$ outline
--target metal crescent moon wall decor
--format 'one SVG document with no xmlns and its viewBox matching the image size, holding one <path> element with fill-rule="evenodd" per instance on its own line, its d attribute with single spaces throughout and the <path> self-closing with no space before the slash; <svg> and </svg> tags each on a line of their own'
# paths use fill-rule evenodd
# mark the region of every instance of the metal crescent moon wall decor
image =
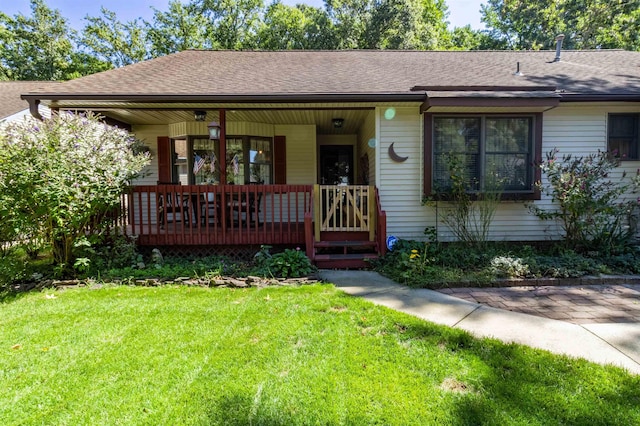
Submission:
<svg viewBox="0 0 640 426">
<path fill-rule="evenodd" d="M 388 152 L 388 154 L 391 159 L 396 162 L 402 162 L 406 161 L 409 157 L 402 157 L 397 154 L 394 149 L 394 145 L 395 141 L 389 145 Z"/>
</svg>

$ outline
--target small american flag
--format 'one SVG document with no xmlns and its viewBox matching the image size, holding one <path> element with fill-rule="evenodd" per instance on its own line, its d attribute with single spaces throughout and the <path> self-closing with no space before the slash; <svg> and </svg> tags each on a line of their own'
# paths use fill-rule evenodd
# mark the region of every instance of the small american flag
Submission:
<svg viewBox="0 0 640 426">
<path fill-rule="evenodd" d="M 193 173 L 196 174 L 197 174 L 204 165 L 205 163 L 205 158 L 201 157 L 197 154 L 196 153 L 193 169 Z"/>
<path fill-rule="evenodd" d="M 238 175 L 239 173 L 239 158 L 237 154 L 233 157 L 232 161 L 233 167 L 233 171 L 234 175 Z"/>
</svg>

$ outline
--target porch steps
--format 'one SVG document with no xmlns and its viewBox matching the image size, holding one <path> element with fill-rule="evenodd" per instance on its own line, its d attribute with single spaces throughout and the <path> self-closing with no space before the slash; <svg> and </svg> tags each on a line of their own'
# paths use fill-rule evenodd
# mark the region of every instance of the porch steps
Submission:
<svg viewBox="0 0 640 426">
<path fill-rule="evenodd" d="M 375 248 L 378 244 L 374 241 L 321 241 L 314 244 L 316 248 L 344 248 L 345 250 L 348 248 L 363 248 L 368 247 Z"/>
<path fill-rule="evenodd" d="M 315 254 L 314 259 L 316 266 L 320 268 L 355 269 L 360 269 L 367 268 L 371 265 L 366 261 L 369 259 L 374 259 L 378 257 L 377 243 L 375 241 L 361 240 L 325 240 L 314 243 L 314 250 Z"/>
<path fill-rule="evenodd" d="M 317 254 L 315 257 L 315 263 L 318 268 L 327 269 L 362 269 L 367 268 L 371 265 L 364 259 L 374 259 L 379 256 L 375 253 L 352 253 L 350 254 Z"/>
</svg>

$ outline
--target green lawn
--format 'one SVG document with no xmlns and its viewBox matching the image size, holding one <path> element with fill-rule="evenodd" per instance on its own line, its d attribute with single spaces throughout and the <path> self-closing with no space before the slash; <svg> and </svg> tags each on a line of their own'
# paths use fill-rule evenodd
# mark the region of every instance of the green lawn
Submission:
<svg viewBox="0 0 640 426">
<path fill-rule="evenodd" d="M 290 288 L 247 289 L 243 290 L 176 287 L 149 288 L 116 286 L 94 289 L 34 292 L 0 303 L 0 425 L 29 424 L 107 425 L 112 424 L 239 424 L 288 425 L 295 424 L 400 424 L 405 425 L 428 424 L 541 424 L 640 424 L 640 379 L 618 369 L 577 361 L 516 345 L 507 345 L 491 340 L 476 340 L 464 332 L 436 325 L 345 295 L 329 284 Z"/>
</svg>

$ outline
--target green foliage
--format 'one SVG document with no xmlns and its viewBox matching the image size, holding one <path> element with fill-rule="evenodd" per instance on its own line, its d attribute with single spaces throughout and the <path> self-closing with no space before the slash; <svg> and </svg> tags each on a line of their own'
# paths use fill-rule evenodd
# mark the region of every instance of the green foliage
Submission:
<svg viewBox="0 0 640 426">
<path fill-rule="evenodd" d="M 451 45 L 447 47 L 452 50 L 496 50 L 506 48 L 501 43 L 493 38 L 483 30 L 473 30 L 469 24 L 463 27 L 457 27 L 452 30 L 451 37 Z"/>
<path fill-rule="evenodd" d="M 491 172 L 487 173 L 483 190 L 470 194 L 471 189 L 479 186 L 474 178 L 470 178 L 468 170 L 465 166 L 465 156 L 451 154 L 446 157 L 450 186 L 438 190 L 438 197 L 443 197 L 448 201 L 450 208 L 440 209 L 440 204 L 428 199 L 427 204 L 433 206 L 438 212 L 439 217 L 446 226 L 451 230 L 458 240 L 470 245 L 483 245 L 488 241 L 491 223 L 501 199 L 502 189 L 500 182 Z"/>
<path fill-rule="evenodd" d="M 168 11 L 162 11 L 154 8 L 153 22 L 145 22 L 146 37 L 148 42 L 151 56 L 156 57 L 189 49 L 201 49 L 207 47 L 207 19 L 197 11 L 197 7 L 193 2 L 186 4 L 176 0 L 169 1 Z"/>
<path fill-rule="evenodd" d="M 555 245 L 537 248 L 527 245 L 500 243 L 490 243 L 480 247 L 457 243 L 440 243 L 399 240 L 391 251 L 372 264 L 376 270 L 394 280 L 414 287 L 471 286 L 490 286 L 498 278 L 577 278 L 585 275 L 612 274 L 640 274 L 640 248 L 630 248 L 623 253 L 614 255 L 602 255 L 597 253 L 583 254 Z"/>
<path fill-rule="evenodd" d="M 232 50 L 256 48 L 255 37 L 260 24 L 260 16 L 264 7 L 264 0 L 196 0 L 192 1 L 196 11 L 202 15 L 207 21 L 206 31 L 208 47 L 216 49 L 227 49 Z"/>
<path fill-rule="evenodd" d="M 132 178 L 138 175 L 149 162 L 148 154 L 136 154 L 130 149 L 135 140 L 127 131 L 102 124 L 98 117 L 90 114 L 83 116 L 64 113 L 43 121 L 38 121 L 32 118 L 6 124 L 0 130 L 0 215 L 17 230 L 17 234 L 27 239 L 41 238 L 47 241 L 53 249 L 54 261 L 63 271 L 71 271 L 74 261 L 73 246 L 90 225 L 98 231 L 110 212 L 119 205 L 120 196 Z"/>
<path fill-rule="evenodd" d="M 118 20 L 115 12 L 102 7 L 100 17 L 86 17 L 87 23 L 83 30 L 79 43 L 83 48 L 90 52 L 93 57 L 102 62 L 111 64 L 114 68 L 142 61 L 149 58 L 146 43 L 146 34 L 142 25 L 136 20 L 124 23 Z"/>
<path fill-rule="evenodd" d="M 551 209 L 544 209 L 532 204 L 529 209 L 542 220 L 550 220 L 559 222 L 563 230 L 567 246 L 582 251 L 597 251 L 605 253 L 616 253 L 624 250 L 633 236 L 633 230 L 629 225 L 631 216 L 638 207 L 638 200 L 630 197 L 630 191 L 638 189 L 640 181 L 638 175 L 627 181 L 625 173 L 621 173 L 619 181 L 615 182 L 610 179 L 611 174 L 620 163 L 619 159 L 606 152 L 577 157 L 565 154 L 559 162 L 557 155 L 559 150 L 553 150 L 547 153 L 546 160 L 540 166 L 548 181 L 548 185 L 539 185 L 542 192 L 552 197 L 555 207 Z"/>
<path fill-rule="evenodd" d="M 564 278 L 572 278 L 605 272 L 606 258 L 598 259 L 590 258 L 579 254 L 571 250 L 563 250 L 553 256 L 543 256 L 541 255 L 533 256 L 527 260 L 532 275 L 541 277 Z"/>
<path fill-rule="evenodd" d="M 28 276 L 28 263 L 14 252 L 6 255 L 0 255 L 0 293 L 8 291 L 11 284 L 17 281 L 26 279 Z"/>
<path fill-rule="evenodd" d="M 262 255 L 258 258 L 261 267 L 271 275 L 276 277 L 289 278 L 303 277 L 309 275 L 314 269 L 309 259 L 304 252 L 298 249 L 286 249 L 282 252 L 271 255 L 267 253 Z M 262 246 L 264 250 L 269 250 L 268 246 Z"/>
<path fill-rule="evenodd" d="M 54 80 L 67 79 L 73 76 L 69 69 L 72 59 L 74 31 L 69 29 L 67 20 L 60 15 L 59 11 L 48 8 L 44 0 L 30 0 L 32 13 L 31 17 L 20 14 L 13 17 L 0 13 L 0 75 L 9 80 Z"/>
<path fill-rule="evenodd" d="M 328 50 L 335 49 L 337 45 L 337 39 L 334 32 L 334 27 L 325 10 L 302 4 L 291 6 L 279 2 L 275 2 L 267 7 L 264 17 L 258 32 L 258 45 L 264 49 L 274 50 L 297 49 L 324 49 Z"/>
<path fill-rule="evenodd" d="M 137 250 L 135 239 L 127 236 L 116 233 L 108 234 L 94 234 L 78 238 L 74 244 L 73 255 L 75 259 L 74 268 L 85 276 L 98 276 L 105 271 L 113 269 L 117 269 L 131 267 L 136 268 L 142 259 Z"/>
<path fill-rule="evenodd" d="M 219 256 L 195 257 L 178 258 L 172 257 L 164 258 L 160 261 L 152 256 L 146 264 L 138 254 L 135 259 L 135 264 L 124 267 L 113 267 L 107 270 L 101 270 L 98 275 L 102 279 L 117 279 L 124 280 L 129 279 L 156 278 L 172 280 L 180 277 L 219 276 L 245 276 L 249 271 L 248 265 Z M 127 257 L 123 256 L 123 261 Z"/>
<path fill-rule="evenodd" d="M 555 35 L 562 34 L 566 35 L 562 47 L 571 49 L 620 48 L 628 50 L 640 50 L 640 39 L 636 36 L 640 31 L 640 8 L 637 1 L 619 0 L 557 0 L 552 2 L 537 0 L 488 0 L 487 4 L 482 5 L 482 20 L 486 25 L 492 38 L 504 43 L 511 49 L 555 49 Z"/>
<path fill-rule="evenodd" d="M 339 49 L 436 49 L 448 45 L 450 41 L 445 18 L 447 8 L 444 0 L 385 0 L 377 2 L 372 0 L 327 0 L 325 4 L 326 10 L 334 25 Z"/>
</svg>

